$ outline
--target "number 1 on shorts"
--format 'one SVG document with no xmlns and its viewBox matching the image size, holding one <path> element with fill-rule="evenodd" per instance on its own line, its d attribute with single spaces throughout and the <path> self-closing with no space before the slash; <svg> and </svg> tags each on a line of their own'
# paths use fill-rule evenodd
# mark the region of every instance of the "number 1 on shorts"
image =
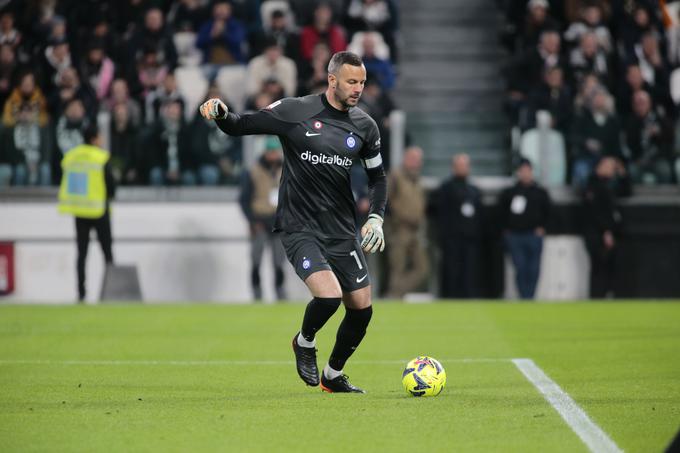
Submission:
<svg viewBox="0 0 680 453">
<path fill-rule="evenodd" d="M 356 251 L 354 249 L 351 253 L 350 251 L 350 255 L 353 256 L 358 266 L 359 270 L 362 270 L 363 268 L 363 267 Z"/>
</svg>

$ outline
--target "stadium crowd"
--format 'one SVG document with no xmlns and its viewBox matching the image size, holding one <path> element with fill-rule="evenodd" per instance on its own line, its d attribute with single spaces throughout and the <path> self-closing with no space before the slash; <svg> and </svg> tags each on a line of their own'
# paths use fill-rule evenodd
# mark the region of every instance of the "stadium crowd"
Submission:
<svg viewBox="0 0 680 453">
<path fill-rule="evenodd" d="M 536 127 L 539 110 L 550 112 L 549 125 L 562 136 L 568 156 L 556 156 L 566 161 L 571 180 L 575 187 L 583 189 L 601 157 L 608 156 L 615 158 L 621 174 L 629 175 L 635 183 L 657 184 L 677 181 L 680 165 L 676 140 L 680 99 L 680 11 L 680 3 L 660 0 L 506 0 L 501 2 L 505 9 L 505 25 L 502 36 L 504 44 L 513 56 L 504 68 L 507 87 L 506 108 L 514 125 L 523 132 Z"/>
<path fill-rule="evenodd" d="M 11 185 L 54 185 L 61 179 L 60 163 L 64 153 L 82 143 L 84 126 L 96 121 L 104 132 L 116 182 L 125 185 L 211 185 L 237 182 L 241 173 L 242 140 L 222 134 L 213 123 L 198 116 L 196 106 L 209 97 L 221 97 L 236 111 L 261 109 L 282 97 L 321 92 L 326 86 L 326 67 L 333 52 L 348 49 L 362 55 L 369 75 L 361 106 L 378 121 L 385 144 L 388 113 L 394 107 L 389 95 L 395 80 L 395 38 L 397 15 L 394 0 L 211 0 L 0 0 L 0 104 L 3 108 L 0 129 L 0 187 Z"/>
</svg>

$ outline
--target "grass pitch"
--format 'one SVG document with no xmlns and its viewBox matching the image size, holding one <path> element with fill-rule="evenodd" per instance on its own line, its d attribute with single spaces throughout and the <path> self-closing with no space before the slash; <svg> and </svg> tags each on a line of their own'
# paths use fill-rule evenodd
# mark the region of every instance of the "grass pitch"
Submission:
<svg viewBox="0 0 680 453">
<path fill-rule="evenodd" d="M 368 335 L 345 369 L 353 382 L 370 392 L 365 395 L 329 395 L 303 385 L 294 371 L 290 341 L 301 320 L 304 305 L 248 306 L 201 305 L 60 307 L 34 306 L 0 306 L 0 451 L 354 451 L 478 451 L 557 452 L 588 451 L 580 439 L 509 359 L 530 358 L 552 379 L 626 452 L 661 452 L 680 426 L 680 303 L 499 304 L 485 303 L 414 305 L 377 303 Z M 440 396 L 430 399 L 409 398 L 401 387 L 401 370 L 408 359 L 424 353 L 440 359 L 448 372 L 448 385 Z M 337 314 L 318 336 L 321 367 L 326 362 L 341 315 Z"/>
</svg>

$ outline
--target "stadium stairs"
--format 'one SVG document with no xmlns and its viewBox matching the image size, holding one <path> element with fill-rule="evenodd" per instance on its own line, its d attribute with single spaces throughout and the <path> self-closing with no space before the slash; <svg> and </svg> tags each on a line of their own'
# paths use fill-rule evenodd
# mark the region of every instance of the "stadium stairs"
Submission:
<svg viewBox="0 0 680 453">
<path fill-rule="evenodd" d="M 500 66 L 504 55 L 498 43 L 499 18 L 494 0 L 429 0 L 424 2 L 400 1 L 401 33 L 400 75 L 395 98 L 399 108 L 406 112 L 407 130 L 413 143 L 422 146 L 425 151 L 424 175 L 440 178 L 450 175 L 450 155 L 465 151 L 471 155 L 473 173 L 477 175 L 494 176 L 507 175 L 509 168 L 508 133 L 507 121 L 502 110 L 503 86 L 500 74 Z"/>
</svg>

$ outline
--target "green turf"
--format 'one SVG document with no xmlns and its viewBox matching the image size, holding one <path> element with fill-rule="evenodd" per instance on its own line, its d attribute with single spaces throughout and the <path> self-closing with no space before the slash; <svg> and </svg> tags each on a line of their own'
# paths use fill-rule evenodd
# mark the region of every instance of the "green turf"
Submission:
<svg viewBox="0 0 680 453">
<path fill-rule="evenodd" d="M 463 362 L 456 359 L 529 357 L 558 383 L 623 450 L 633 452 L 661 452 L 680 425 L 680 303 L 500 304 L 496 303 L 411 305 L 377 303 L 369 334 L 345 370 L 354 383 L 367 389 L 367 395 L 328 395 L 304 386 L 296 377 L 289 343 L 303 313 L 303 305 L 253 306 L 223 306 L 207 305 L 63 307 L 0 306 L 0 451 L 351 451 L 515 451 L 520 452 L 587 451 L 581 441 L 511 362 Z M 406 360 L 424 353 L 441 359 L 448 373 L 448 386 L 437 399 L 408 398 L 400 386 L 402 364 L 384 362 Z M 278 364 L 112 364 L 105 361 L 284 361 Z M 332 346 L 339 313 L 318 337 L 322 363 Z M 65 361 L 104 361 L 85 365 Z"/>
</svg>

